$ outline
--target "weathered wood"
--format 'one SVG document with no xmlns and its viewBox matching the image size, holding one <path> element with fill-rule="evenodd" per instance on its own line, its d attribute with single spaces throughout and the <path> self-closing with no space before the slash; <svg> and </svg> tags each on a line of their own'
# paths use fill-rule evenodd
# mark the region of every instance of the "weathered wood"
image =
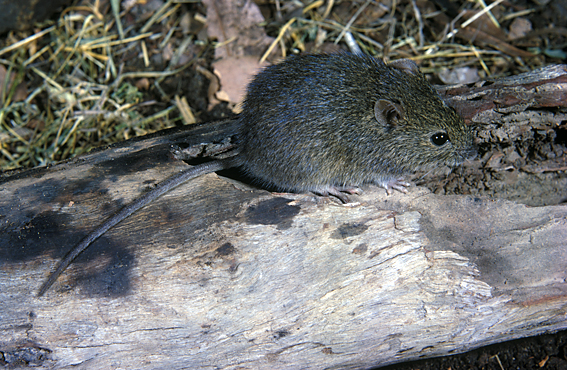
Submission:
<svg viewBox="0 0 567 370">
<path fill-rule="evenodd" d="M 37 289 L 63 255 L 91 229 L 151 185 L 188 166 L 170 155 L 172 145 L 199 147 L 198 143 L 220 141 L 234 132 L 230 121 L 123 143 L 47 169 L 27 171 L 5 178 L 0 185 L 0 350 L 11 365 L 20 361 L 43 368 L 183 368 L 266 369 L 328 368 L 357 369 L 424 357 L 459 352 L 487 344 L 567 328 L 567 206 L 530 207 L 506 201 L 464 196 L 439 196 L 421 188 L 412 188 L 409 194 L 386 195 L 382 189 L 369 187 L 348 206 L 308 194 L 272 194 L 214 174 L 198 178 L 162 197 L 108 232 L 79 257 L 42 298 L 36 298 Z"/>
<path fill-rule="evenodd" d="M 551 205 L 563 202 L 567 199 L 567 140 L 567 65 L 552 65 L 532 72 L 490 81 L 483 81 L 470 85 L 460 85 L 444 87 L 439 89 L 446 100 L 453 107 L 474 127 L 480 149 L 480 156 L 474 161 L 463 166 L 449 176 L 426 176 L 424 181 L 418 181 L 441 195 L 448 189 L 457 193 L 504 198 L 533 206 Z"/>
<path fill-rule="evenodd" d="M 540 69 L 519 75 L 493 80 L 483 80 L 471 85 L 455 85 L 438 88 L 439 92 L 454 106 L 465 120 L 486 123 L 501 121 L 508 113 L 523 112 L 531 108 L 537 109 L 554 107 L 567 107 L 567 90 L 565 86 L 567 82 L 567 65 L 551 65 Z"/>
</svg>

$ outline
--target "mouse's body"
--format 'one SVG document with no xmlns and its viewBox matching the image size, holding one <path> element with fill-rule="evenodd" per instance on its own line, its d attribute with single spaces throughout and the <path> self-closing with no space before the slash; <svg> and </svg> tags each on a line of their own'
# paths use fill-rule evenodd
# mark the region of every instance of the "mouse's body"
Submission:
<svg viewBox="0 0 567 370">
<path fill-rule="evenodd" d="M 409 184 L 402 181 L 401 176 L 420 170 L 445 165 L 458 165 L 474 153 L 472 133 L 453 109 L 446 106 L 412 61 L 400 60 L 387 65 L 371 57 L 347 54 L 293 56 L 279 64 L 268 67 L 258 74 L 249 85 L 242 112 L 239 116 L 239 132 L 236 143 L 238 154 L 232 158 L 212 162 L 189 169 L 165 181 L 108 219 L 78 244 L 61 262 L 40 289 L 38 296 L 43 294 L 74 259 L 95 240 L 116 224 L 169 190 L 197 176 L 227 168 L 240 166 L 247 174 L 261 183 L 286 191 L 312 191 L 323 195 L 332 194 L 347 203 L 347 198 L 342 192 L 357 192 L 357 187 L 365 183 L 375 183 L 390 192 L 392 188 L 405 192 Z"/>
<path fill-rule="evenodd" d="M 406 184 L 400 181 L 401 176 L 420 170 L 445 165 L 455 166 L 470 156 L 473 149 L 472 133 L 455 111 L 445 105 L 414 63 L 408 60 L 399 60 L 388 65 L 372 57 L 349 54 L 333 55 L 308 55 L 292 57 L 263 71 L 249 85 L 240 120 L 239 147 L 246 171 L 254 178 L 285 191 L 311 191 L 322 194 L 329 193 L 340 197 L 340 191 L 352 189 L 365 183 L 375 183 L 389 190 L 393 187 L 403 191 Z"/>
</svg>

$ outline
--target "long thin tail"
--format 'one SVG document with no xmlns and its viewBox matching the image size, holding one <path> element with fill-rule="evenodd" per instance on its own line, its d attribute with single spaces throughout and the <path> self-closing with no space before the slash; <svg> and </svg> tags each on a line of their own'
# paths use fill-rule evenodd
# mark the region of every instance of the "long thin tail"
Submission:
<svg viewBox="0 0 567 370">
<path fill-rule="evenodd" d="M 171 177 L 159 184 L 152 190 L 144 194 L 123 208 L 118 212 L 109 218 L 88 235 L 60 262 L 55 270 L 43 284 L 36 296 L 41 297 L 80 253 L 87 249 L 89 245 L 111 228 L 146 205 L 162 195 L 187 181 L 199 176 L 209 173 L 238 166 L 240 164 L 238 159 L 234 158 L 230 158 L 222 160 L 217 160 L 199 165 L 191 168 Z"/>
</svg>

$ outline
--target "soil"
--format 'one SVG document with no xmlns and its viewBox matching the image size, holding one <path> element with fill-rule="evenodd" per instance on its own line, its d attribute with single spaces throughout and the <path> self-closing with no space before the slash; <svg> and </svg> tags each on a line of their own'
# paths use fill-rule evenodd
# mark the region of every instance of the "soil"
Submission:
<svg viewBox="0 0 567 370">
<path fill-rule="evenodd" d="M 511 370 L 515 369 L 522 370 L 567 370 L 567 330 L 561 332 L 516 340 L 492 345 L 461 354 L 403 363 L 379 368 L 383 370 L 470 370 L 474 369 L 483 370 Z"/>
</svg>

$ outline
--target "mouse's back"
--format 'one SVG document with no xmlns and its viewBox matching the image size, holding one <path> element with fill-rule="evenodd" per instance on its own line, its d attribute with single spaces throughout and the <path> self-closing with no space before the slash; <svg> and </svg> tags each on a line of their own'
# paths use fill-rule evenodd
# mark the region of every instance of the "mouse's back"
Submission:
<svg viewBox="0 0 567 370">
<path fill-rule="evenodd" d="M 238 144 L 245 163 L 244 168 L 254 178 L 283 190 L 316 191 L 330 187 L 348 187 L 370 182 L 381 184 L 386 180 L 426 167 L 462 162 L 472 147 L 472 135 L 460 117 L 444 104 L 413 62 L 405 61 L 388 65 L 372 57 L 348 54 L 296 55 L 265 69 L 255 77 L 248 87 L 247 94 L 240 117 L 241 130 Z M 450 139 L 448 144 L 439 140 L 433 141 L 432 136 L 444 132 Z"/>
</svg>

